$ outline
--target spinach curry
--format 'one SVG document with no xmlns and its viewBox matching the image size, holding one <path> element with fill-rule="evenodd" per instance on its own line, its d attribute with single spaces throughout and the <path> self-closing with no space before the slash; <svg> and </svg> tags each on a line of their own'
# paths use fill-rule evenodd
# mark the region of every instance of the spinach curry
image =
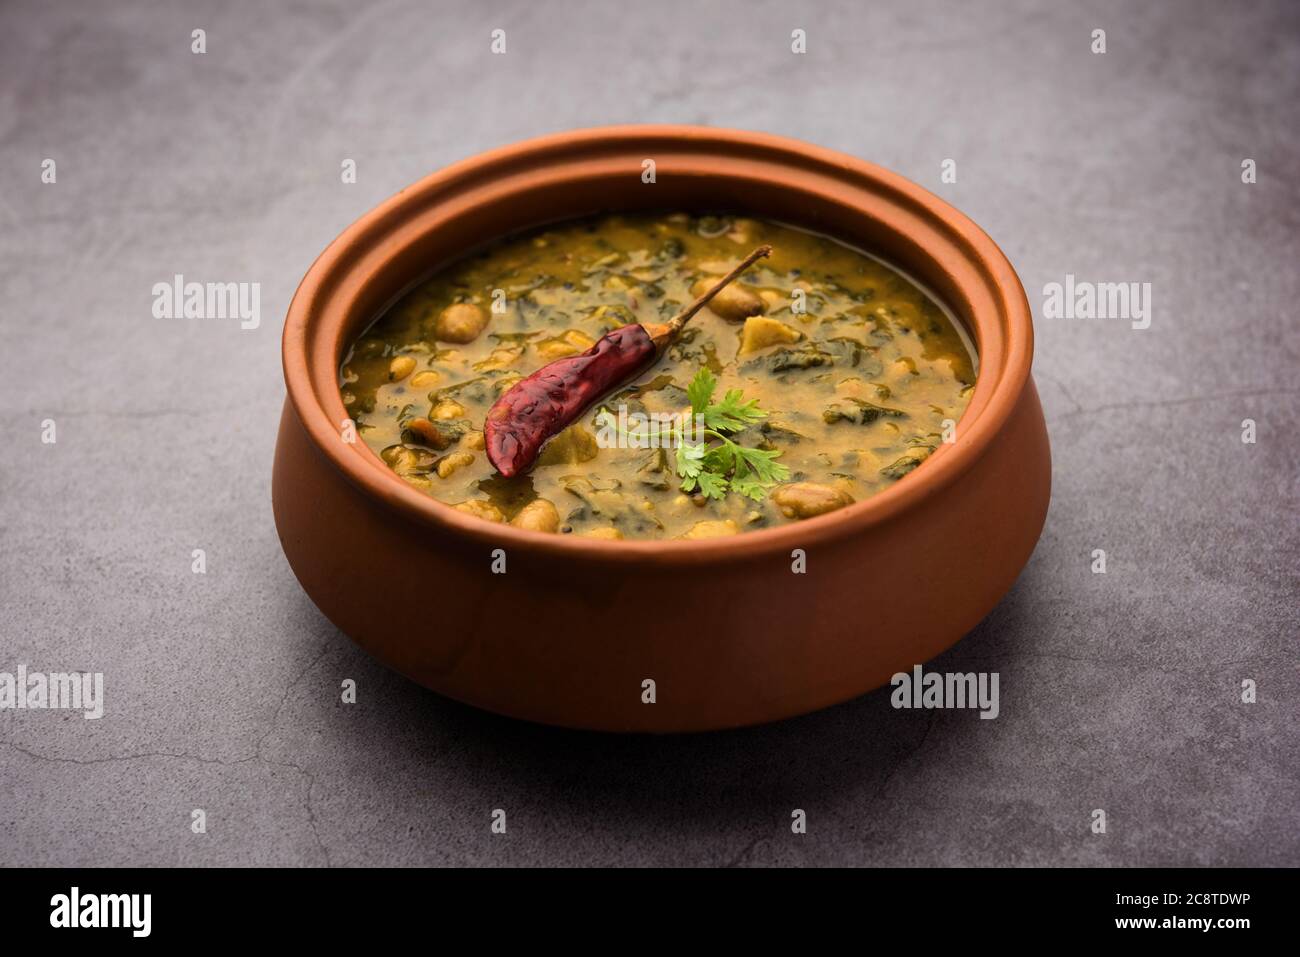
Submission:
<svg viewBox="0 0 1300 957">
<path fill-rule="evenodd" d="M 342 398 L 362 438 L 402 479 L 431 496 L 485 520 L 546 532 L 604 538 L 699 538 L 735 534 L 823 514 L 881 491 L 913 470 L 951 433 L 973 390 L 976 359 L 963 333 L 939 305 L 905 277 L 876 260 L 827 238 L 773 223 L 727 215 L 614 215 L 562 225 L 502 242 L 444 269 L 402 297 L 358 339 L 339 370 Z M 499 396 L 522 378 L 553 360 L 585 352 L 602 336 L 628 322 L 660 323 L 681 310 L 758 242 L 774 246 L 774 253 L 717 296 L 644 374 L 606 397 L 545 446 L 533 470 L 508 479 L 495 472 L 484 451 L 484 416 Z M 674 417 L 718 426 L 711 434 L 661 428 L 656 442 L 627 424 Z"/>
</svg>

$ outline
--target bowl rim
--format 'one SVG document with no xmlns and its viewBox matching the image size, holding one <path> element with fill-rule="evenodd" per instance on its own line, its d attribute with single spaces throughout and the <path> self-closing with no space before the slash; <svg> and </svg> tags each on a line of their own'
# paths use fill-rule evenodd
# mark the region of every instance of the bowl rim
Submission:
<svg viewBox="0 0 1300 957">
<path fill-rule="evenodd" d="M 433 527 L 468 543 L 548 557 L 645 566 L 757 560 L 861 534 L 918 507 L 955 482 L 981 458 L 1014 411 L 1029 379 L 1033 348 L 1032 318 L 1023 286 L 1006 256 L 981 228 L 947 202 L 900 175 L 856 157 L 775 134 L 703 126 L 648 124 L 593 127 L 546 135 L 485 151 L 436 171 L 380 203 L 343 230 L 314 261 L 292 297 L 282 334 L 282 362 L 288 398 L 313 447 L 361 492 L 422 527 Z M 983 284 L 995 306 L 963 313 L 954 302 L 946 302 L 976 341 L 980 371 L 954 443 L 941 445 L 923 464 L 889 488 L 833 512 L 810 519 L 719 538 L 606 540 L 525 530 L 469 516 L 407 484 L 361 441 L 343 442 L 339 429 L 350 417 L 342 403 L 336 372 L 350 327 L 347 303 L 358 298 L 374 259 L 392 259 L 401 247 L 393 236 L 435 206 L 446 204 L 460 192 L 549 167 L 558 169 L 613 152 L 646 155 L 645 146 L 652 142 L 725 162 L 759 158 L 834 185 L 838 181 L 872 193 L 885 203 L 873 213 L 891 213 L 896 219 L 886 224 L 905 235 L 907 221 L 922 224 L 951 242 L 943 256 L 921 244 L 938 268 L 968 284 Z"/>
</svg>

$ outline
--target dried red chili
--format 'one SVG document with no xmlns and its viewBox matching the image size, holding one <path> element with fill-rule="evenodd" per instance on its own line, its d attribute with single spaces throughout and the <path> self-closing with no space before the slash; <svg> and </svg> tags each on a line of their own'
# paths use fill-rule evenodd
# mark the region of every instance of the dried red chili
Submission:
<svg viewBox="0 0 1300 957">
<path fill-rule="evenodd" d="M 531 468 L 545 442 L 578 419 L 591 405 L 612 390 L 642 372 L 658 358 L 689 319 L 754 262 L 770 254 L 771 246 L 759 247 L 714 286 L 665 324 L 629 324 L 609 332 L 583 354 L 556 360 L 516 383 L 496 401 L 485 418 L 485 446 L 490 463 L 506 478 Z"/>
<path fill-rule="evenodd" d="M 517 383 L 496 402 L 487 414 L 485 425 L 485 440 L 488 458 L 503 476 L 510 477 L 528 468 L 536 458 L 544 442 L 567 427 L 601 396 L 648 366 L 658 355 L 654 342 L 641 324 L 628 324 L 605 335 L 584 353 L 554 361 Z"/>
</svg>

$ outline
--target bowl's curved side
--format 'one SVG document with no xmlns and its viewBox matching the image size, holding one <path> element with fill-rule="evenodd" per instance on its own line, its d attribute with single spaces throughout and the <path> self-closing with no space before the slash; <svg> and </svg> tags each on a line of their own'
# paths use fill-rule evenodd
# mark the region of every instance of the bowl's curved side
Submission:
<svg viewBox="0 0 1300 957">
<path fill-rule="evenodd" d="M 806 573 L 796 573 L 794 553 L 687 571 L 661 565 L 632 573 L 591 560 L 566 563 L 429 536 L 359 491 L 315 448 L 289 403 L 283 412 L 273 474 L 273 510 L 284 550 L 303 587 L 326 616 L 370 654 L 418 683 L 460 701 L 506 715 L 567 727 L 612 731 L 683 732 L 751 725 L 806 713 L 864 694 L 950 647 L 986 615 L 1009 589 L 1032 552 L 1046 516 L 1050 489 L 1050 452 L 1038 395 L 1030 380 L 998 440 L 948 495 L 877 527 L 870 535 L 820 543 L 812 536 L 803 551 Z M 645 681 L 654 681 L 654 704 L 645 702 Z"/>
</svg>

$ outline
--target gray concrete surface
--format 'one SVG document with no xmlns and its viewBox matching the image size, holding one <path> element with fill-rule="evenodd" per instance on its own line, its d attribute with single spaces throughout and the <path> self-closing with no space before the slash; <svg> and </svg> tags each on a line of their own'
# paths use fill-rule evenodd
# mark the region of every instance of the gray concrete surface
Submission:
<svg viewBox="0 0 1300 957">
<path fill-rule="evenodd" d="M 0 597 L 0 669 L 103 671 L 107 712 L 98 722 L 60 711 L 0 711 L 0 864 L 1088 864 L 1300 865 L 1297 637 L 1300 230 L 1300 7 L 1289 2 L 1096 4 L 998 3 L 254 3 L 6 3 L 0 10 Z M 982 223 L 1018 267 L 1038 316 L 1036 371 L 1054 447 L 1054 497 L 1045 533 L 1029 566 L 999 609 L 933 667 L 999 671 L 1002 716 L 892 710 L 885 692 L 779 726 L 691 738 L 634 739 L 553 731 L 479 713 L 427 693 L 368 660 L 313 609 L 284 561 L 271 520 L 268 474 L 281 402 L 278 328 L 297 281 L 331 237 L 378 201 L 445 163 L 537 133 L 624 121 L 680 121 L 758 129 L 799 137 L 885 164 L 936 191 Z M 1146 331 L 1122 321 L 1042 319 L 1042 287 L 1069 272 L 1084 280 L 1152 282 L 1154 319 Z M 262 326 L 153 318 L 151 286 L 178 273 L 197 280 L 261 282 Z M 508 834 L 489 834 L 490 809 L 508 809 Z M 507 55 L 488 53 L 490 30 L 507 30 Z M 790 834 L 791 808 L 808 811 L 808 834 Z M 359 682 L 357 705 L 338 702 L 343 678 Z M 807 30 L 808 54 L 789 53 L 791 29 Z M 1258 183 L 1241 183 L 1241 159 L 1257 160 Z M 207 54 L 191 54 L 192 29 L 207 30 Z M 1090 53 L 1092 29 L 1107 30 L 1107 53 Z M 339 182 L 343 159 L 356 159 L 358 183 Z M 957 160 L 957 184 L 939 181 L 943 159 Z M 190 832 L 193 808 L 207 811 L 207 834 Z M 207 574 L 190 572 L 194 548 L 207 550 Z M 1241 442 L 1242 419 L 1258 421 L 1258 442 Z M 57 183 L 41 184 L 42 159 L 56 160 Z M 1089 570 L 1095 548 L 1107 550 L 1107 574 Z M 41 444 L 43 420 L 57 421 L 57 444 Z M 1095 808 L 1107 811 L 1106 834 L 1089 831 Z M 1257 702 L 1241 702 L 1242 679 L 1257 682 Z"/>
</svg>

